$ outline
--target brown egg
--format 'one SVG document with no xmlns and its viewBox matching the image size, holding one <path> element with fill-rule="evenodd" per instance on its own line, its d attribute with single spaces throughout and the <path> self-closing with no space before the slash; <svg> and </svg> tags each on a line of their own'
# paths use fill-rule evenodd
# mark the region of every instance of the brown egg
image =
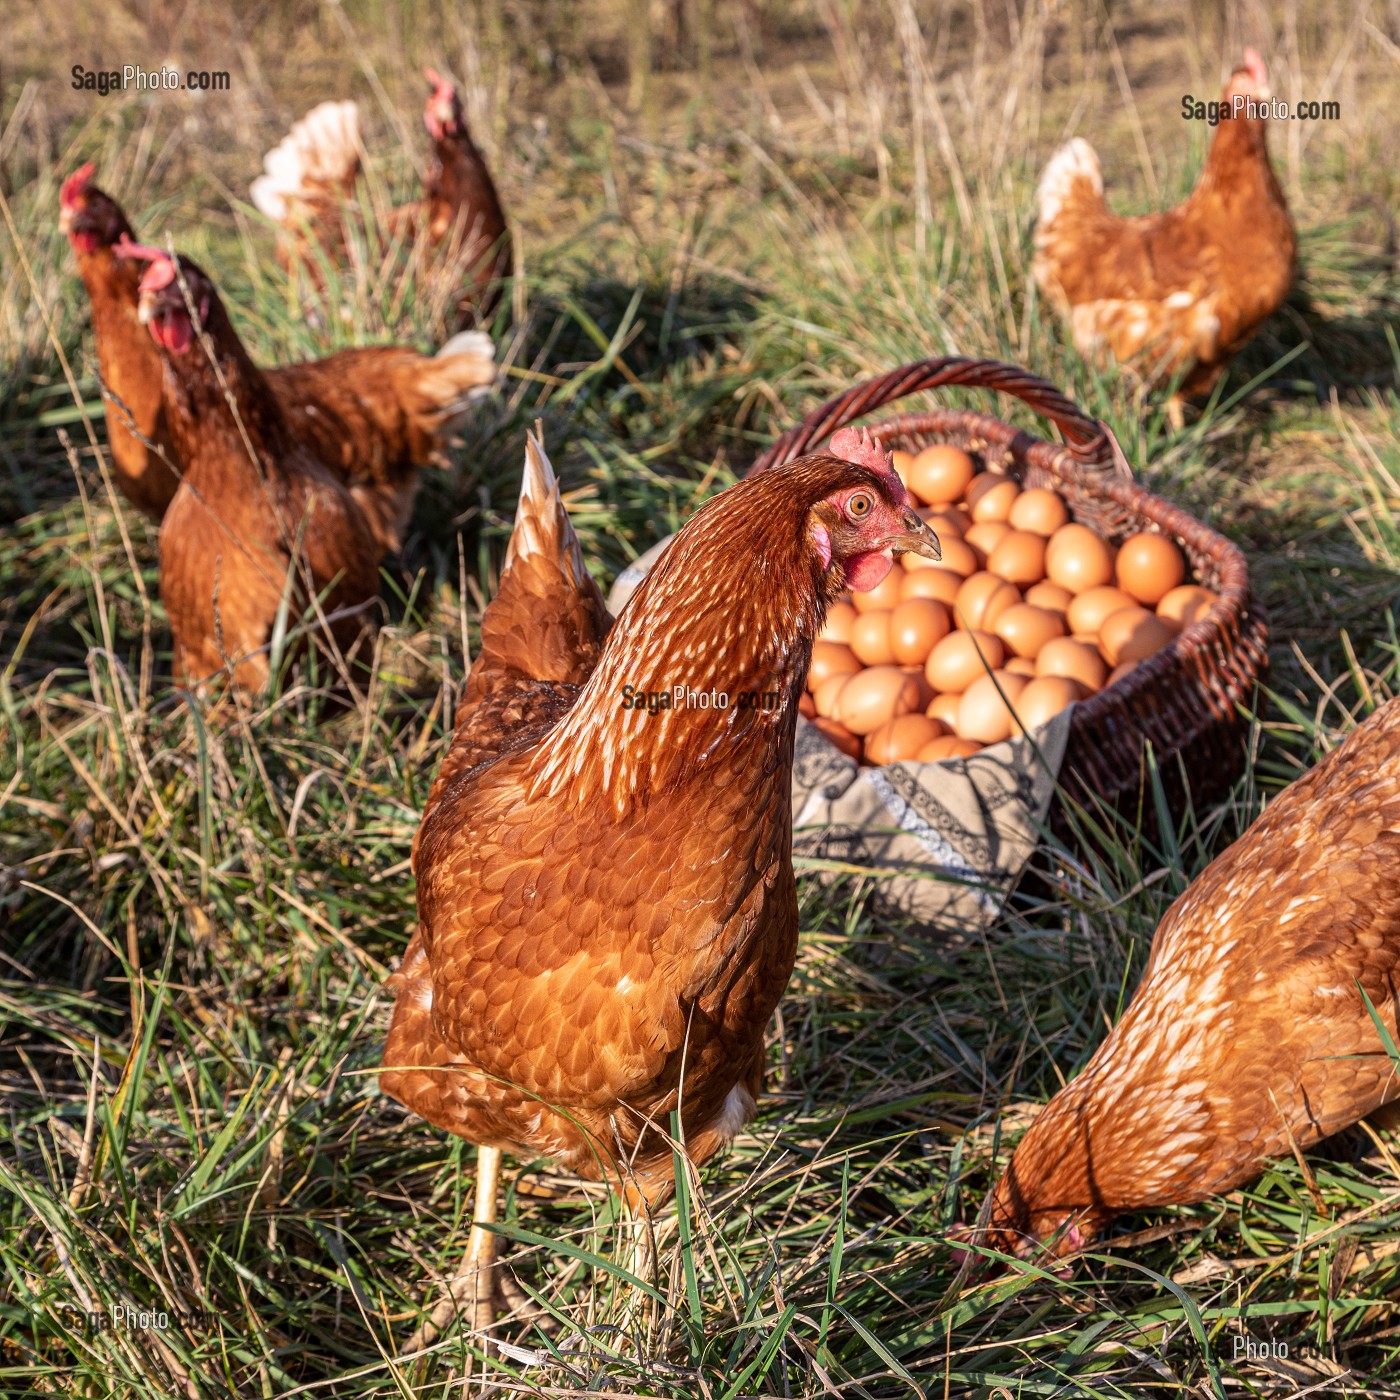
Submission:
<svg viewBox="0 0 1400 1400">
<path fill-rule="evenodd" d="M 798 712 L 808 719 L 815 719 L 818 714 L 813 696 L 805 690 L 798 699 Z"/>
<path fill-rule="evenodd" d="M 974 479 L 967 492 L 967 504 L 974 523 L 989 521 L 1007 521 L 1012 507 L 1020 492 L 1019 484 L 1013 479 L 1000 473 L 987 472 Z"/>
<path fill-rule="evenodd" d="M 922 666 L 900 666 L 901 672 L 913 680 L 918 690 L 918 697 L 914 709 L 921 713 L 926 712 L 928 706 L 934 698 L 935 692 L 925 675 Z"/>
<path fill-rule="evenodd" d="M 960 449 L 947 444 L 933 444 L 916 454 L 910 468 L 910 489 L 924 504 L 937 505 L 957 501 L 965 492 L 974 475 L 975 465 L 971 457 Z"/>
<path fill-rule="evenodd" d="M 937 694 L 924 711 L 928 717 L 935 719 L 945 725 L 949 732 L 953 731 L 956 723 L 957 711 L 962 695 L 957 692 Z"/>
<path fill-rule="evenodd" d="M 1059 585 L 1045 580 L 1025 589 L 1025 601 L 1032 605 L 1065 615 L 1074 595 Z"/>
<path fill-rule="evenodd" d="M 836 674 L 823 681 L 813 694 L 814 707 L 818 716 L 825 718 L 834 718 L 839 710 L 839 695 L 844 686 L 851 678 L 849 674 Z"/>
<path fill-rule="evenodd" d="M 1113 576 L 1113 556 L 1108 544 L 1085 525 L 1071 523 L 1061 527 L 1050 539 L 1046 553 L 1046 573 L 1051 580 L 1075 594 L 1109 583 Z"/>
<path fill-rule="evenodd" d="M 939 569 L 910 571 L 904 579 L 901 595 L 902 600 L 921 598 L 933 599 L 951 608 L 964 578 L 952 571 Z"/>
<path fill-rule="evenodd" d="M 1034 533 L 1012 529 L 1002 538 L 988 558 L 987 569 L 1022 588 L 1034 585 L 1043 580 L 1046 541 Z"/>
<path fill-rule="evenodd" d="M 968 757 L 980 751 L 983 746 L 977 742 L 952 735 L 945 735 L 933 740 L 922 749 L 917 756 L 919 762 L 935 762 L 951 759 Z"/>
<path fill-rule="evenodd" d="M 807 683 L 809 689 L 814 693 L 826 679 L 836 674 L 851 675 L 861 669 L 861 664 L 848 645 L 835 642 L 819 640 L 814 643 Z"/>
<path fill-rule="evenodd" d="M 1177 634 L 1175 626 L 1142 607 L 1131 607 L 1117 611 L 1105 619 L 1100 629 L 1099 638 L 1100 648 L 1108 662 L 1115 667 L 1126 661 L 1139 661 L 1161 649 Z"/>
<path fill-rule="evenodd" d="M 910 478 L 910 473 L 914 460 L 914 455 L 902 449 L 895 448 L 891 450 L 892 462 L 896 473 L 905 486 L 909 488 Z"/>
<path fill-rule="evenodd" d="M 1012 674 L 1032 678 L 1036 675 L 1036 665 L 1034 659 L 1027 657 L 1013 656 L 1005 661 L 1004 669 Z"/>
<path fill-rule="evenodd" d="M 843 725 L 834 720 L 820 717 L 812 721 L 815 728 L 820 732 L 839 750 L 849 757 L 858 761 L 861 757 L 861 741 Z"/>
<path fill-rule="evenodd" d="M 1173 541 L 1160 534 L 1137 533 L 1122 542 L 1117 555 L 1115 571 L 1119 586 L 1137 601 L 1153 608 L 1172 590 L 1181 584 L 1185 576 L 1185 561 L 1179 548 Z"/>
<path fill-rule="evenodd" d="M 1010 523 L 1015 530 L 1029 532 L 1047 539 L 1069 521 L 1069 513 L 1064 501 L 1055 491 L 1045 488 L 1032 488 L 1021 493 L 1014 502 L 1009 517 Z"/>
<path fill-rule="evenodd" d="M 1066 637 L 1051 640 L 1044 645 L 1035 660 L 1038 676 L 1068 678 L 1082 685 L 1087 692 L 1095 692 L 1106 684 L 1108 668 L 1098 649 L 1093 643 Z"/>
<path fill-rule="evenodd" d="M 925 676 L 936 691 L 962 693 L 977 679 L 1003 664 L 1005 652 L 1002 642 L 990 632 L 973 630 L 969 631 L 955 631 L 938 643 L 931 652 L 926 663 Z"/>
<path fill-rule="evenodd" d="M 1066 612 L 1066 620 L 1070 631 L 1076 636 L 1095 637 L 1107 616 L 1124 608 L 1135 606 L 1134 600 L 1117 588 L 1110 586 L 1099 586 L 1085 591 L 1074 597 Z"/>
<path fill-rule="evenodd" d="M 1218 600 L 1218 595 L 1208 589 L 1195 585 L 1184 585 L 1171 589 L 1158 604 L 1156 610 L 1159 617 L 1176 623 L 1184 628 L 1205 617 Z"/>
<path fill-rule="evenodd" d="M 921 691 L 915 680 L 892 665 L 881 665 L 864 670 L 849 680 L 840 695 L 836 718 L 854 734 L 862 736 L 872 733 L 888 720 L 917 710 Z"/>
<path fill-rule="evenodd" d="M 1000 742 L 1020 732 L 1015 720 L 1013 708 L 1019 696 L 1030 682 L 1024 677 L 1001 670 L 972 682 L 964 693 L 959 708 L 956 730 L 959 737 L 971 739 L 984 744 Z"/>
<path fill-rule="evenodd" d="M 826 621 L 819 636 L 821 640 L 849 644 L 852 629 L 857 617 L 856 611 L 850 602 L 840 601 L 831 606 L 828 611 Z"/>
<path fill-rule="evenodd" d="M 972 524 L 965 536 L 965 541 L 979 557 L 980 567 L 987 568 L 987 560 L 1003 539 L 1012 533 L 1011 528 L 1005 521 L 983 521 Z"/>
<path fill-rule="evenodd" d="M 1080 698 L 1079 686 L 1072 679 L 1055 676 L 1044 676 L 1031 681 L 1016 700 L 1016 710 L 1020 721 L 1027 731 L 1038 728 Z"/>
<path fill-rule="evenodd" d="M 861 613 L 851 632 L 850 649 L 864 665 L 869 666 L 890 664 L 895 660 L 891 647 L 889 624 L 892 613 L 887 610 Z"/>
<path fill-rule="evenodd" d="M 923 509 L 919 513 L 940 537 L 940 541 L 946 536 L 963 537 L 972 524 L 970 516 L 960 507 L 953 505 L 945 505 L 940 507 Z"/>
<path fill-rule="evenodd" d="M 941 603 L 925 598 L 914 598 L 901 603 L 890 616 L 888 633 L 889 645 L 894 661 L 901 666 L 922 666 L 933 646 L 953 629 L 947 609 Z"/>
<path fill-rule="evenodd" d="M 884 579 L 874 588 L 868 591 L 852 593 L 852 602 L 857 613 L 867 613 L 879 611 L 890 611 L 897 605 L 902 585 L 902 578 L 898 570 L 891 569 Z"/>
<path fill-rule="evenodd" d="M 1130 674 L 1138 668 L 1141 663 L 1135 660 L 1125 662 L 1115 667 L 1108 677 L 1108 686 L 1115 684 Z"/>
<path fill-rule="evenodd" d="M 945 538 L 940 535 L 941 559 L 937 562 L 912 553 L 903 556 L 908 572 L 939 570 L 952 573 L 964 578 L 980 570 L 979 556 L 964 540 L 952 536 Z"/>
<path fill-rule="evenodd" d="M 871 764 L 884 764 L 898 761 L 915 759 L 922 748 L 948 731 L 939 721 L 920 714 L 907 714 L 891 720 L 874 732 L 865 741 L 864 756 Z"/>
<path fill-rule="evenodd" d="M 1001 612 L 991 629 L 1015 656 L 1035 658 L 1046 642 L 1065 634 L 1065 624 L 1059 614 L 1024 603 L 1018 603 Z"/>
<path fill-rule="evenodd" d="M 953 610 L 953 619 L 956 626 L 963 629 L 991 628 L 1003 612 L 1021 602 L 1019 591 L 1011 584 L 987 571 L 981 571 L 969 577 L 959 590 Z"/>
<path fill-rule="evenodd" d="M 928 524 L 934 526 L 934 531 L 941 540 L 944 531 L 961 539 L 972 527 L 972 517 L 959 505 L 937 505 L 928 511 Z"/>
</svg>

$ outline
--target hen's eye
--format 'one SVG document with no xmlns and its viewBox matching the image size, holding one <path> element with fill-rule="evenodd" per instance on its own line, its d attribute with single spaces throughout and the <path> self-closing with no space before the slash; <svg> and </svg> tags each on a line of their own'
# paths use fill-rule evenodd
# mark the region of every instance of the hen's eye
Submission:
<svg viewBox="0 0 1400 1400">
<path fill-rule="evenodd" d="M 873 500 L 868 494 L 861 492 L 853 495 L 849 500 L 847 506 L 847 513 L 853 519 L 858 520 L 868 515 L 873 508 Z"/>
</svg>

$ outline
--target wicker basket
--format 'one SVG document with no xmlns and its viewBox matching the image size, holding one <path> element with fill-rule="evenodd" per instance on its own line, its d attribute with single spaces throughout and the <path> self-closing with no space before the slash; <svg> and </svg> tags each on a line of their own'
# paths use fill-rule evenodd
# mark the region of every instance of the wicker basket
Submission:
<svg viewBox="0 0 1400 1400">
<path fill-rule="evenodd" d="M 1221 796 L 1244 770 L 1246 724 L 1239 707 L 1251 698 L 1267 662 L 1267 622 L 1250 588 L 1245 558 L 1238 548 L 1179 508 L 1135 485 L 1106 428 L 1085 415 L 1052 385 L 1010 365 L 961 358 L 934 358 L 895 370 L 855 386 L 819 408 L 777 440 L 752 466 L 751 474 L 791 460 L 824 443 L 831 433 L 913 392 L 954 385 L 1001 390 L 1022 400 L 1054 423 L 1067 441 L 1052 443 L 984 414 L 959 409 L 904 414 L 867 425 L 882 444 L 914 451 L 933 442 L 950 442 L 1029 486 L 1050 486 L 1062 493 L 1075 517 L 1114 542 L 1139 530 L 1164 533 L 1184 550 L 1194 579 L 1220 594 L 1216 607 L 1123 679 L 1075 706 L 1060 781 L 1060 794 L 1074 804 L 1089 805 L 1095 797 L 1126 811 L 1137 805 L 1143 793 L 1147 744 L 1151 744 L 1174 817 L 1180 814 L 1186 786 L 1196 801 Z M 1051 826 L 1068 835 L 1064 802 L 1054 804 Z M 1150 801 L 1143 814 L 1152 826 Z"/>
</svg>

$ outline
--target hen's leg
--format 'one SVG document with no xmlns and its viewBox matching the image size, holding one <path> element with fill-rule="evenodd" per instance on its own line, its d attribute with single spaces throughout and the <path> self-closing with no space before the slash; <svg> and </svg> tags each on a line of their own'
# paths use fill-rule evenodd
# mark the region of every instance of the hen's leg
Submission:
<svg viewBox="0 0 1400 1400">
<path fill-rule="evenodd" d="M 430 1345 L 466 1305 L 470 1306 L 473 1331 L 482 1334 L 489 1333 L 499 1312 L 530 1310 L 529 1301 L 515 1288 L 516 1298 L 511 1297 L 497 1268 L 497 1235 L 488 1227 L 496 1222 L 501 1153 L 500 1148 L 480 1147 L 479 1152 L 473 1222 L 461 1271 L 449 1284 L 448 1294 L 434 1309 L 428 1320 L 411 1335 L 403 1350 L 409 1354 Z"/>
<path fill-rule="evenodd" d="M 1184 400 L 1180 394 L 1170 396 L 1166 405 L 1166 411 L 1169 424 L 1174 432 L 1179 433 L 1184 429 Z"/>
</svg>

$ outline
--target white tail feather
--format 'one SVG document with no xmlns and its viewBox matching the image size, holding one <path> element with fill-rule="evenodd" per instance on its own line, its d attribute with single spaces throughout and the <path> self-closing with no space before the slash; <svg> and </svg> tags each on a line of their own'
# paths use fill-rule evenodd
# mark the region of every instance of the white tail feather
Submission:
<svg viewBox="0 0 1400 1400">
<path fill-rule="evenodd" d="M 481 367 L 478 382 L 462 387 L 460 374 L 447 375 L 445 367 L 441 380 L 445 386 L 455 385 L 454 401 L 458 406 L 486 397 L 494 390 L 497 376 L 495 364 L 495 346 L 487 334 L 476 331 L 463 331 L 450 338 L 435 355 L 433 359 L 445 361 L 468 360 Z"/>
<path fill-rule="evenodd" d="M 264 157 L 264 173 L 253 182 L 250 191 L 255 206 L 272 220 L 282 223 L 297 213 L 296 203 L 304 204 L 328 189 L 342 188 L 352 180 L 359 166 L 361 147 L 358 108 L 354 101 L 322 102 L 294 124 L 286 137 Z"/>
<path fill-rule="evenodd" d="M 1059 213 L 1077 180 L 1084 179 L 1088 181 L 1094 193 L 1101 198 L 1103 193 L 1102 173 L 1097 155 L 1086 140 L 1076 137 L 1065 144 L 1052 158 L 1043 172 L 1037 187 L 1038 231 L 1045 231 Z"/>
</svg>

